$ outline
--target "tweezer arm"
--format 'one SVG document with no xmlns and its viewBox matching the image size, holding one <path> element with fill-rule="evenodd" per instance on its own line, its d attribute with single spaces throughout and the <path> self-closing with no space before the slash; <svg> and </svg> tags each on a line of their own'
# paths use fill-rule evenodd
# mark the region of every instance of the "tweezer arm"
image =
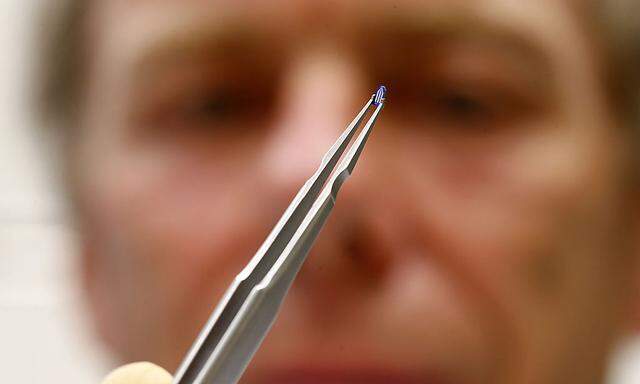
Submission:
<svg viewBox="0 0 640 384">
<path fill-rule="evenodd" d="M 344 181 L 351 175 L 378 116 L 384 105 L 380 102 L 369 120 L 325 187 L 309 211 L 280 256 L 261 282 L 253 288 L 236 316 L 194 383 L 211 384 L 236 383 L 239 379 L 273 323 L 285 296 L 302 265 L 310 249 L 334 206 L 337 195 Z"/>
<path fill-rule="evenodd" d="M 321 191 L 322 187 L 330 175 L 352 138 L 369 108 L 375 100 L 375 94 L 368 101 L 323 158 L 317 171 L 310 177 L 297 194 L 283 215 L 250 262 L 234 280 L 222 298 L 220 302 L 205 325 L 176 373 L 173 384 L 182 384 L 210 383 L 202 380 L 199 376 L 204 370 L 211 356 L 237 315 L 254 286 L 264 278 L 287 245 Z M 215 380 L 215 384 L 224 382 Z"/>
</svg>

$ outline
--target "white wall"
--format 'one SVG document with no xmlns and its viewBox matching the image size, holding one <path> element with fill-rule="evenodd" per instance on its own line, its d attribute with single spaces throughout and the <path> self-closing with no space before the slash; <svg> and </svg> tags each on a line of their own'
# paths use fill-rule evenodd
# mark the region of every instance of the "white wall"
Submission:
<svg viewBox="0 0 640 384">
<path fill-rule="evenodd" d="M 99 383 L 108 364 L 100 348 L 94 344 L 78 297 L 74 271 L 73 234 L 65 224 L 60 202 L 54 188 L 54 172 L 43 165 L 47 163 L 47 146 L 34 128 L 35 123 L 29 110 L 30 76 L 34 61 L 33 48 L 36 14 L 40 0 L 1 0 L 0 7 L 0 45 L 3 53 L 0 57 L 0 167 L 0 368 L 3 383 L 49 383 L 82 384 Z M 630 344 L 615 361 L 609 383 L 622 384 L 640 383 L 640 342 Z"/>
<path fill-rule="evenodd" d="M 29 109 L 31 72 L 34 64 L 33 47 L 38 0 L 1 0 L 0 5 L 0 46 L 2 50 L 0 57 L 0 171 L 0 374 L 2 383 L 45 383 L 49 382 L 70 384 L 99 383 L 107 365 L 100 349 L 96 348 L 85 321 L 77 292 L 73 263 L 72 234 L 65 224 L 60 203 L 53 187 L 53 171 L 44 167 L 47 146 L 37 134 Z"/>
</svg>

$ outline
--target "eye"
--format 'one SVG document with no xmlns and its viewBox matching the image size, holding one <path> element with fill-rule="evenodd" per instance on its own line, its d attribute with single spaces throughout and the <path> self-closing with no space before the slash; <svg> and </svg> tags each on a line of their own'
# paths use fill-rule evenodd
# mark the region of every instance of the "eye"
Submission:
<svg viewBox="0 0 640 384">
<path fill-rule="evenodd" d="M 177 102 L 172 113 L 174 118 L 179 119 L 184 123 L 195 124 L 218 123 L 227 123 L 251 118 L 253 113 L 257 111 L 257 104 L 259 100 L 250 93 L 239 90 L 217 89 L 198 92 L 187 96 Z"/>
<path fill-rule="evenodd" d="M 440 117 L 461 123 L 478 123 L 494 117 L 500 106 L 492 104 L 498 101 L 458 91 L 453 90 L 440 93 L 436 93 L 429 101 L 434 103 L 431 107 L 433 112 L 437 113 Z"/>
<path fill-rule="evenodd" d="M 438 85 L 430 84 L 425 86 L 423 91 L 414 93 L 413 108 L 416 113 L 416 117 L 435 123 L 436 127 L 441 127 L 446 129 L 483 130 L 500 128 L 512 123 L 519 118 L 525 118 L 528 111 L 527 105 L 518 92 L 507 89 L 503 87 L 484 84 L 456 84 L 450 85 L 444 84 Z"/>
<path fill-rule="evenodd" d="M 243 133 L 252 128 L 263 126 L 273 106 L 273 98 L 266 95 L 270 88 L 257 88 L 244 86 L 240 84 L 222 85 L 209 85 L 205 84 L 190 85 L 167 97 L 160 96 L 145 107 L 140 124 L 148 133 L 157 132 L 162 132 L 174 134 L 217 134 L 221 133 L 236 134 Z"/>
<path fill-rule="evenodd" d="M 205 93 L 204 92 L 191 95 L 178 102 L 175 108 L 174 112 L 177 118 L 183 119 L 184 122 L 195 123 L 218 122 L 226 122 L 241 117 L 245 110 L 249 108 L 251 103 L 243 95 L 225 90 L 215 90 Z"/>
</svg>

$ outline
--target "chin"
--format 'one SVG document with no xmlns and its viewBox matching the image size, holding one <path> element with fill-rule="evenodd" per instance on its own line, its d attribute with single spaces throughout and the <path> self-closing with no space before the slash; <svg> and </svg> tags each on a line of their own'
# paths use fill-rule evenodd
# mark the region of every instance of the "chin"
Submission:
<svg viewBox="0 0 640 384">
<path fill-rule="evenodd" d="M 247 377 L 246 380 L 241 381 L 242 384 L 362 384 L 366 383 L 371 384 L 455 384 L 451 381 L 446 379 L 436 372 L 418 374 L 409 372 L 405 372 L 388 369 L 381 367 L 371 367 L 367 368 L 357 367 L 350 368 L 346 367 L 336 368 L 312 368 L 292 367 L 287 369 L 275 370 L 261 374 L 263 375 L 252 377 Z"/>
</svg>

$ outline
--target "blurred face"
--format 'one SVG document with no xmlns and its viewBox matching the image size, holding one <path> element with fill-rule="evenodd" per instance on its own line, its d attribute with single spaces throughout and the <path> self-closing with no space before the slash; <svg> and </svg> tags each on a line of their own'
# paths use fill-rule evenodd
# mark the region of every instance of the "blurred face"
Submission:
<svg viewBox="0 0 640 384">
<path fill-rule="evenodd" d="M 633 260 L 630 249 L 631 209 L 625 188 L 623 131 L 615 128 L 597 76 L 597 61 L 587 34 L 568 2 L 558 1 L 304 1 L 112 1 L 96 2 L 88 24 L 91 52 L 75 172 L 83 223 L 85 280 L 99 333 L 123 360 L 151 360 L 174 370 L 235 274 L 246 264 L 305 180 L 316 170 L 322 156 L 379 83 L 388 85 L 387 105 L 352 178 L 344 185 L 335 209 L 292 288 L 282 312 L 242 381 L 248 383 L 596 383 L 629 301 Z"/>
</svg>

